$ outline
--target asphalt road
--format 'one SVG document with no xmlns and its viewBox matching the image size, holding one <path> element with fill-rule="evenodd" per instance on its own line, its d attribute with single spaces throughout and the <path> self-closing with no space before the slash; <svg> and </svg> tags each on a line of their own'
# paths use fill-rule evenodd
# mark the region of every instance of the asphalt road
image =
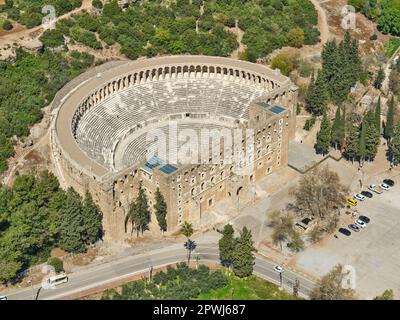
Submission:
<svg viewBox="0 0 400 320">
<path fill-rule="evenodd" d="M 69 279 L 68 283 L 62 284 L 53 289 L 41 289 L 38 298 L 40 300 L 50 300 L 59 299 L 92 288 L 137 274 L 141 274 L 149 271 L 150 266 L 156 268 L 179 262 L 186 261 L 187 257 L 185 249 L 181 246 L 176 245 L 168 248 L 154 251 L 144 254 L 129 256 L 119 260 L 88 268 L 74 273 L 68 274 Z M 283 287 L 291 293 L 296 279 L 300 281 L 299 295 L 306 297 L 315 284 L 301 275 L 286 269 L 283 273 Z M 261 257 L 257 256 L 254 270 L 254 274 L 273 283 L 280 284 L 279 274 L 273 270 L 275 264 Z M 219 262 L 218 247 L 211 245 L 199 245 L 192 256 L 194 260 L 198 256 L 200 262 L 204 261 Z M 27 288 L 11 292 L 6 295 L 9 300 L 31 300 L 41 286 L 37 285 L 32 288 Z"/>
</svg>

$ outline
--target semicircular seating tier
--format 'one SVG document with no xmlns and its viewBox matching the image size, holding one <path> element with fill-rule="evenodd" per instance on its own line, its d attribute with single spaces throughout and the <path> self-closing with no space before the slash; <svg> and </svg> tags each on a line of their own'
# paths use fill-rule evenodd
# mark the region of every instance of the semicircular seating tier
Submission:
<svg viewBox="0 0 400 320">
<path fill-rule="evenodd" d="M 219 124 L 213 124 L 205 119 L 217 119 L 221 116 L 228 117 L 233 119 L 248 120 L 250 103 L 268 93 L 266 88 L 236 79 L 197 78 L 155 79 L 150 82 L 135 84 L 109 95 L 84 112 L 73 125 L 74 138 L 80 147 L 90 158 L 112 170 L 118 170 L 132 165 L 145 157 L 148 146 L 146 139 L 146 128 L 150 118 L 153 125 L 159 121 L 162 130 L 166 130 L 165 122 L 162 126 L 161 119 L 165 120 L 168 115 L 187 114 L 203 114 L 197 122 L 192 119 L 190 124 L 181 123 L 177 120 L 179 130 L 189 127 L 194 130 L 219 128 L 224 127 Z M 137 138 L 132 140 L 128 137 L 134 133 Z M 131 140 L 124 143 L 127 138 Z M 124 149 L 120 151 L 122 145 Z M 119 155 L 115 156 L 116 151 Z"/>
</svg>

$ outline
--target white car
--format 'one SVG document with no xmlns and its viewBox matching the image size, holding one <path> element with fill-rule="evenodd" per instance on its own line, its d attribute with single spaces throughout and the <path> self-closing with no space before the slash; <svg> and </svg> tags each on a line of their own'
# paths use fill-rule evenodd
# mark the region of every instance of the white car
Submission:
<svg viewBox="0 0 400 320">
<path fill-rule="evenodd" d="M 378 194 L 382 194 L 383 191 L 381 187 L 377 185 L 373 184 L 369 186 L 368 189 Z"/>
<path fill-rule="evenodd" d="M 5 296 L 0 296 L 0 300 L 7 300 L 7 297 Z"/>
<path fill-rule="evenodd" d="M 390 186 L 384 183 L 383 182 L 380 186 L 381 188 L 387 191 L 388 191 L 392 188 Z"/>
<path fill-rule="evenodd" d="M 365 228 L 366 227 L 366 223 L 363 221 L 359 219 L 355 221 L 355 225 L 356 225 L 361 228 Z"/>
<path fill-rule="evenodd" d="M 353 196 L 353 198 L 359 201 L 364 201 L 365 200 L 365 196 L 364 196 L 360 194 L 357 194 Z"/>
<path fill-rule="evenodd" d="M 277 265 L 277 266 L 274 267 L 274 271 L 279 272 L 277 273 L 282 273 L 284 270 L 282 267 Z"/>
</svg>

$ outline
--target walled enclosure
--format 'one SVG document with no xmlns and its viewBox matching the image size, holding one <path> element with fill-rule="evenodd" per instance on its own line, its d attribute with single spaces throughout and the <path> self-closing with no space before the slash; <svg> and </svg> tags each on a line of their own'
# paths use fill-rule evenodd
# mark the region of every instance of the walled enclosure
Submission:
<svg viewBox="0 0 400 320">
<path fill-rule="evenodd" d="M 236 201 L 241 191 L 247 189 L 255 182 L 280 167 L 287 165 L 289 140 L 294 137 L 297 89 L 290 80 L 278 72 L 261 65 L 226 58 L 197 56 L 171 56 L 127 62 L 112 62 L 91 70 L 74 80 L 59 92 L 52 105 L 54 115 L 51 128 L 51 148 L 56 173 L 64 186 L 72 186 L 82 194 L 88 189 L 103 211 L 103 222 L 106 240 L 121 241 L 131 236 L 131 228 L 128 217 L 129 205 L 137 194 L 137 186 L 142 182 L 152 207 L 154 203 L 154 192 L 158 186 L 166 199 L 168 210 L 168 232 L 175 232 L 181 223 L 188 220 L 197 221 L 220 200 L 230 197 Z M 150 129 L 157 128 L 165 129 L 171 119 L 177 123 L 178 129 L 191 128 L 198 130 L 205 128 L 254 129 L 254 160 L 246 165 L 252 167 L 251 171 L 241 175 L 228 163 L 183 165 L 173 163 L 173 172 L 166 173 L 159 169 L 169 161 L 150 168 L 146 164 L 145 154 L 147 146 L 143 138 Z M 247 144 L 243 140 L 243 151 Z"/>
</svg>

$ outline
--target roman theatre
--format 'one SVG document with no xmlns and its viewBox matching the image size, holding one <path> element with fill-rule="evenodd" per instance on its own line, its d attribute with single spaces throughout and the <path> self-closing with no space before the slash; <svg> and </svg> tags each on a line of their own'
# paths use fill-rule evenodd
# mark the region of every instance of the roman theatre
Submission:
<svg viewBox="0 0 400 320">
<path fill-rule="evenodd" d="M 56 96 L 52 104 L 51 146 L 54 169 L 63 187 L 73 186 L 81 195 L 88 190 L 102 209 L 106 240 L 121 241 L 131 236 L 131 225 L 128 220 L 129 205 L 136 197 L 139 184 L 143 185 L 152 209 L 154 202 L 154 194 L 157 186 L 164 196 L 168 207 L 167 221 L 168 233 L 175 232 L 184 221 L 196 222 L 204 217 L 218 201 L 229 198 L 233 201 L 254 183 L 280 167 L 288 165 L 288 141 L 294 137 L 297 96 L 297 87 L 285 76 L 262 65 L 225 58 L 200 56 L 171 56 L 133 61 L 120 61 L 108 62 L 81 75 L 65 86 Z M 169 130 L 171 122 L 175 123 L 178 133 L 188 129 L 200 133 L 204 129 L 254 130 L 253 144 L 254 156 L 246 166 L 251 167 L 251 171 L 240 175 L 233 165 L 222 160 L 219 164 L 211 161 L 183 164 L 159 155 L 149 158 L 148 151 L 150 143 L 146 137 L 151 130 L 164 133 L 168 142 L 167 151 L 172 143 L 179 147 L 188 142 L 173 137 Z M 153 213 L 151 231 L 157 232 L 156 218 Z M 247 140 L 243 138 L 242 143 L 245 151 Z"/>
</svg>

